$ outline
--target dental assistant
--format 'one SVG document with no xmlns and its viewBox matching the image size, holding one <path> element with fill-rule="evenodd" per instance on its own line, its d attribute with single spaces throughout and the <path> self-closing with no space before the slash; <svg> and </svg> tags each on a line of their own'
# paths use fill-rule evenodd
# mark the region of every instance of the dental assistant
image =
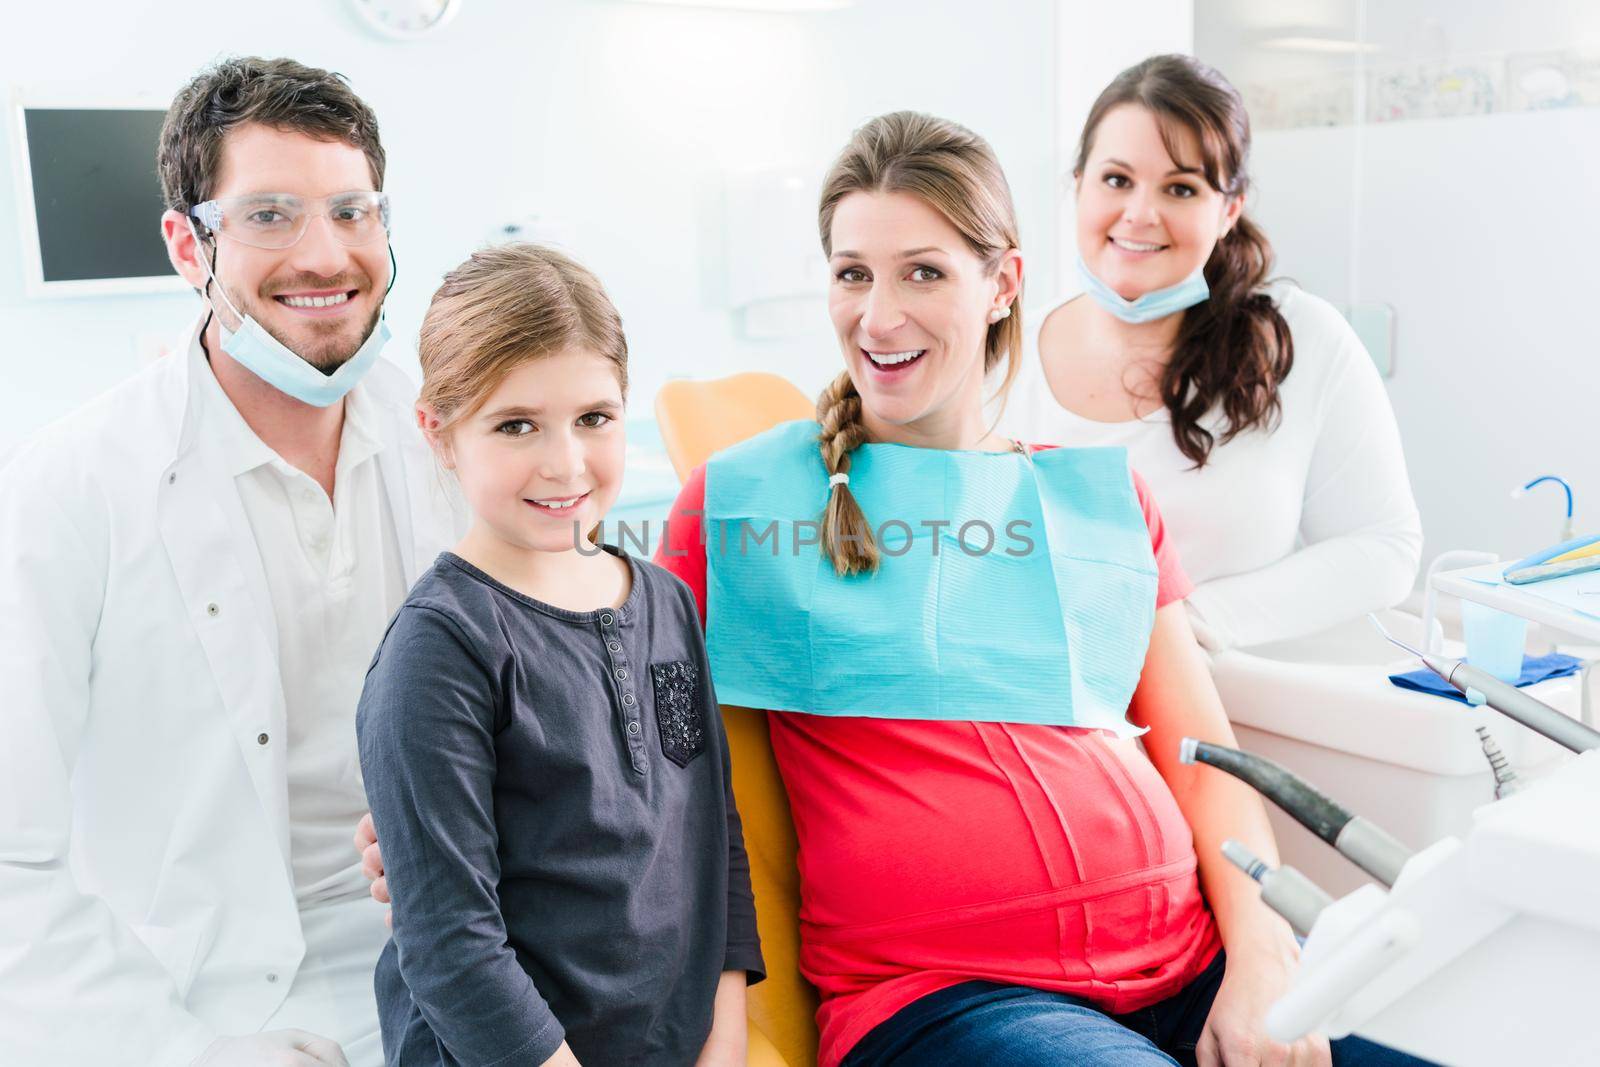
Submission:
<svg viewBox="0 0 1600 1067">
<path fill-rule="evenodd" d="M 1186 55 L 1152 56 L 1117 76 L 1089 111 L 1074 167 L 1078 287 L 1031 315 L 1018 377 L 999 415 L 999 428 L 1016 438 L 1074 446 L 1121 446 L 1150 485 L 1195 587 L 1186 604 L 1196 636 L 1211 651 L 1310 634 L 1405 599 L 1416 577 L 1423 537 L 1394 415 L 1380 377 L 1353 329 L 1330 304 L 1286 281 L 1269 282 L 1272 246 L 1244 212 L 1250 142 L 1248 117 L 1238 93 L 1217 71 Z"/>
<path fill-rule="evenodd" d="M 202 295 L 196 320 L 174 353 L 42 432 L 0 472 L 0 831 L 0 1054 L 7 1064 L 380 1064 L 372 969 L 387 936 L 382 909 L 370 900 L 349 831 L 366 809 L 355 744 L 355 705 L 374 649 L 411 583 L 464 528 L 411 421 L 415 391 L 400 369 L 380 359 L 383 301 L 392 278 L 383 154 L 375 116 L 340 77 L 287 60 L 231 59 L 201 73 L 175 96 L 161 133 L 158 163 L 166 204 L 160 226 L 174 269 Z"/>
</svg>

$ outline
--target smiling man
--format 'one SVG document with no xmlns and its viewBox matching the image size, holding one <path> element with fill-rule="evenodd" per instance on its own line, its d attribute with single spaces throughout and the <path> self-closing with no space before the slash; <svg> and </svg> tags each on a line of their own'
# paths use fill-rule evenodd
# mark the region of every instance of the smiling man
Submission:
<svg viewBox="0 0 1600 1067">
<path fill-rule="evenodd" d="M 0 1042 L 8 1063 L 303 1064 L 381 1063 L 372 970 L 386 937 L 382 908 L 370 899 L 349 834 L 367 808 L 355 749 L 354 714 L 365 671 L 389 618 L 418 574 L 459 533 L 460 517 L 411 423 L 414 391 L 400 370 L 380 359 L 383 302 L 393 275 L 383 153 L 374 116 L 340 77 L 287 60 L 234 59 L 199 74 L 172 102 L 157 159 L 167 204 L 160 225 L 174 267 L 200 294 L 201 307 L 178 351 L 44 432 L 0 471 L 0 930 Z"/>
</svg>

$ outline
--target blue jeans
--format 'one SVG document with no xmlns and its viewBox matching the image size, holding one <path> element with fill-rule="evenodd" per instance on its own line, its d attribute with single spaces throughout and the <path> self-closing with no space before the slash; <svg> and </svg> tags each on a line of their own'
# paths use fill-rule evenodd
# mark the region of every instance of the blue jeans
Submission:
<svg viewBox="0 0 1600 1067">
<path fill-rule="evenodd" d="M 843 1067 L 1041 1067 L 1194 1067 L 1196 1046 L 1224 973 L 1222 952 L 1192 983 L 1167 1000 L 1129 1014 L 1110 1016 L 1069 995 L 974 980 L 930 994 L 910 1004 L 867 1034 L 846 1056 Z M 1428 1062 L 1353 1036 L 1331 1042 L 1334 1067 L 1426 1067 Z"/>
</svg>

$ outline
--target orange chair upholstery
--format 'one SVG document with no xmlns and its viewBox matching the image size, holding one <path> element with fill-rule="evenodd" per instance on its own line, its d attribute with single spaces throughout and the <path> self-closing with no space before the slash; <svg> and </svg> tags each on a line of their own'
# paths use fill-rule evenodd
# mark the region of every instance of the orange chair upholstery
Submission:
<svg viewBox="0 0 1600 1067">
<path fill-rule="evenodd" d="M 724 706 L 723 715 L 730 748 L 735 798 L 744 828 L 767 979 L 749 991 L 750 1067 L 810 1067 L 816 1063 L 818 1036 L 815 1024 L 817 994 L 799 973 L 799 883 L 796 862 L 797 845 L 787 799 L 771 749 L 765 712 Z M 657 421 L 669 456 L 680 479 L 707 460 L 711 454 L 783 422 L 813 417 L 813 403 L 791 383 L 773 374 L 747 373 L 709 382 L 672 381 L 662 388 L 656 400 Z"/>
<path fill-rule="evenodd" d="M 746 1067 L 789 1067 L 787 1062 L 772 1043 L 752 1020 L 749 1026 Z"/>
<path fill-rule="evenodd" d="M 749 372 L 705 382 L 679 380 L 669 381 L 658 392 L 656 403 L 657 421 L 663 443 L 680 481 L 717 451 L 754 436 L 780 423 L 814 417 L 816 405 L 795 386 L 780 376 L 758 372 Z"/>
</svg>

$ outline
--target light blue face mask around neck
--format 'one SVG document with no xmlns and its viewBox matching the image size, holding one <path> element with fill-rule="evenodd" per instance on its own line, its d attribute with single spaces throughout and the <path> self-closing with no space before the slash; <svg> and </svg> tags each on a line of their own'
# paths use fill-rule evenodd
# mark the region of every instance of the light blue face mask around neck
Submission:
<svg viewBox="0 0 1600 1067">
<path fill-rule="evenodd" d="M 1093 274 L 1079 254 L 1077 258 L 1077 269 L 1086 294 L 1099 306 L 1125 323 L 1137 325 L 1150 322 L 1187 309 L 1203 302 L 1209 298 L 1209 288 L 1204 276 L 1203 265 L 1186 279 L 1172 286 L 1146 293 L 1131 301 L 1122 297 Z"/>
<path fill-rule="evenodd" d="M 331 374 L 322 372 L 276 339 L 252 317 L 242 314 L 233 304 L 208 264 L 206 274 L 225 304 L 241 323 L 238 332 L 230 330 L 218 319 L 222 350 L 258 377 L 281 392 L 311 406 L 326 408 L 336 403 L 350 392 L 371 368 L 391 334 L 382 317 L 354 354 Z"/>
<path fill-rule="evenodd" d="M 223 351 L 279 391 L 309 405 L 326 408 L 341 400 L 368 372 L 391 335 L 382 318 L 354 354 L 331 374 L 324 374 L 273 337 L 252 318 L 244 315 L 240 331 L 234 333 L 219 323 Z"/>
</svg>

